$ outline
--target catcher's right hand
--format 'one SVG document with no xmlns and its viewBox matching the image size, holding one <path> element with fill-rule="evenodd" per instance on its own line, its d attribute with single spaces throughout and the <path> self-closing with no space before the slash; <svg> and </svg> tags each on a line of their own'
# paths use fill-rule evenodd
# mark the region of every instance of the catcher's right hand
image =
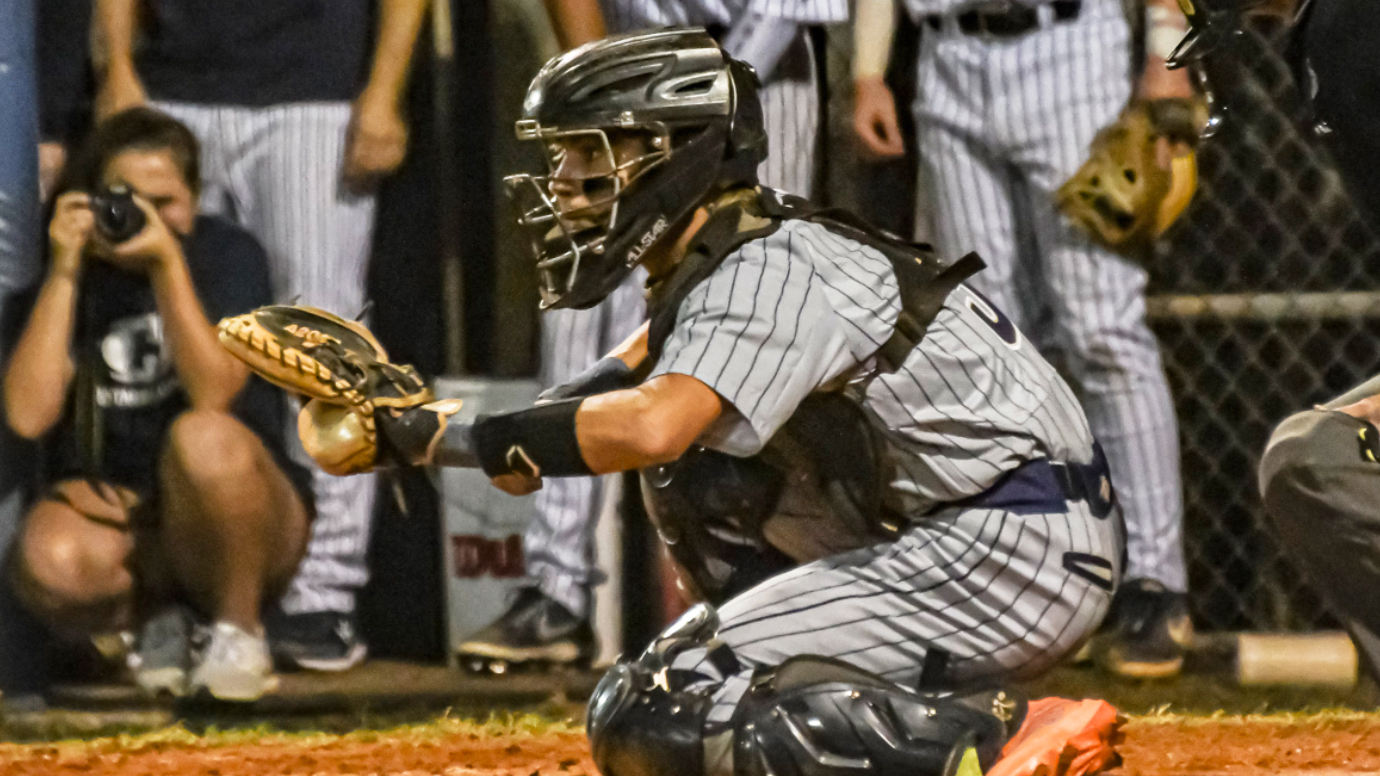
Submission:
<svg viewBox="0 0 1380 776">
<path fill-rule="evenodd" d="M 219 340 L 224 347 L 270 383 L 310 398 L 299 413 L 298 430 L 306 451 L 328 472 L 339 475 L 361 473 L 384 463 L 421 463 L 413 454 L 380 457 L 377 420 L 397 427 L 397 435 L 420 433 L 440 434 L 436 423 L 427 423 L 430 429 L 410 428 L 416 424 L 398 422 L 407 410 L 433 402 L 433 394 L 412 366 L 391 364 L 380 342 L 362 325 L 316 308 L 276 304 L 222 320 L 218 327 Z M 436 402 L 435 418 L 443 428 L 444 418 L 458 409 L 458 402 Z"/>
</svg>

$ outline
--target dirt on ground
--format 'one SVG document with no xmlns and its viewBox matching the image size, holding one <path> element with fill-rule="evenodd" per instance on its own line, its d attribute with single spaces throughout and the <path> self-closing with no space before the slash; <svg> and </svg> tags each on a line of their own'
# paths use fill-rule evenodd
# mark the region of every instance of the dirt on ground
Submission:
<svg viewBox="0 0 1380 776">
<path fill-rule="evenodd" d="M 1235 776 L 1252 776 L 1270 774 L 1380 773 L 1380 717 L 1349 714 L 1288 717 L 1199 719 L 1191 718 L 1170 721 L 1136 720 L 1126 727 L 1126 741 L 1120 748 L 1124 761 L 1123 771 L 1130 776 L 1156 776 L 1174 774 L 1231 774 Z"/>
<path fill-rule="evenodd" d="M 0 772 L 8 776 L 45 776 L 89 773 L 116 776 L 193 776 L 365 774 L 387 776 L 597 776 L 583 735 L 574 728 L 542 733 L 495 734 L 460 730 L 438 731 L 357 732 L 342 736 L 223 734 L 202 738 L 189 733 L 27 745 L 0 745 Z M 1228 774 L 1238 776 L 1380 772 L 1380 718 L 1355 714 L 1288 717 L 1139 718 L 1126 725 L 1122 773 L 1137 776 L 1180 774 Z"/>
</svg>

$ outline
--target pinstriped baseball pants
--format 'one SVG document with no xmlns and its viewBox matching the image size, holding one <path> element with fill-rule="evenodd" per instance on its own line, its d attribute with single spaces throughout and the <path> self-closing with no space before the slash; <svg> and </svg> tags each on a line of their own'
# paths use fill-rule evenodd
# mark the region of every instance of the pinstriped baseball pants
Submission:
<svg viewBox="0 0 1380 776">
<path fill-rule="evenodd" d="M 375 204 L 373 195 L 348 193 L 340 182 L 350 110 L 349 103 L 295 103 L 258 108 L 161 102 L 156 105 L 187 125 L 201 141 L 202 210 L 230 218 L 246 228 L 263 244 L 268 254 L 275 301 L 310 304 L 351 318 L 364 308 Z M 367 580 L 366 556 L 375 490 L 374 474 L 335 478 L 315 468 L 296 437 L 296 406 L 289 413 L 288 444 L 297 460 L 312 468 L 317 514 L 307 555 L 282 603 L 285 612 L 353 611 L 355 593 Z"/>
<path fill-rule="evenodd" d="M 1129 31 L 1118 0 L 1085 0 L 1078 20 L 1052 23 L 1046 6 L 1043 28 L 1016 38 L 993 39 L 961 34 L 948 19 L 940 32 L 926 28 L 920 51 L 916 111 L 923 184 L 927 187 L 938 249 L 949 260 L 975 250 L 986 260 L 989 268 L 970 281 L 1012 317 L 1063 370 L 1081 396 L 1093 432 L 1106 451 L 1128 526 L 1128 577 L 1151 577 L 1180 592 L 1186 588 L 1177 423 L 1156 340 L 1145 321 L 1146 272 L 1135 263 L 1094 246 L 1057 213 L 1052 192 L 1084 162 L 1096 131 L 1113 121 L 1130 96 Z"/>
<path fill-rule="evenodd" d="M 599 505 L 599 480 L 592 478 L 554 478 L 546 480 L 536 497 L 537 511 L 524 539 L 528 574 L 546 594 L 581 616 L 587 611 L 589 587 L 594 583 L 593 530 Z M 802 39 L 784 58 L 761 93 L 770 153 L 758 171 L 763 184 L 781 190 L 809 194 L 814 167 L 815 143 L 819 118 L 818 89 L 814 75 L 813 51 Z M 569 381 L 630 335 L 646 318 L 643 290 L 645 274 L 639 271 L 631 276 L 601 304 L 588 310 L 553 310 L 542 314 L 541 381 L 545 387 Z"/>
<path fill-rule="evenodd" d="M 916 687 L 927 653 L 935 647 L 949 653 L 942 681 L 949 687 L 974 687 L 1030 678 L 1050 669 L 1091 635 L 1106 614 L 1120 563 L 1121 523 L 1114 511 L 1103 519 L 1094 518 L 1084 502 L 1071 502 L 1067 512 L 1023 514 L 992 508 L 952 508 L 920 519 L 897 540 L 823 558 L 766 580 L 720 606 L 717 638 L 731 648 L 740 667 L 728 675 L 698 646 L 675 657 L 672 668 L 698 674 L 692 681 L 712 684 L 715 703 L 706 720 L 711 723 L 727 722 L 757 667 L 777 665 L 794 656 L 813 655 L 840 659 L 905 686 Z M 1077 556 L 1096 556 L 1111 565 L 1095 578 L 1070 568 L 1080 566 Z"/>
</svg>

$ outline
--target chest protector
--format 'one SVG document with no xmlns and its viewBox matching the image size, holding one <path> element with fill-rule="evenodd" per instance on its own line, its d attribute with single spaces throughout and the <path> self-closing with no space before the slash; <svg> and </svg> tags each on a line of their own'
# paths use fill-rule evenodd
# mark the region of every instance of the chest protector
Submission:
<svg viewBox="0 0 1380 776">
<path fill-rule="evenodd" d="M 907 518 L 891 513 L 881 501 L 889 472 L 885 441 L 858 399 L 846 390 L 812 393 L 758 454 L 744 459 L 696 446 L 674 463 L 642 471 L 643 496 L 650 516 L 694 595 L 716 605 L 767 578 L 804 562 L 893 538 L 903 530 Z M 660 358 L 685 298 L 743 244 L 773 234 L 786 220 L 806 220 L 881 252 L 890 262 L 900 288 L 901 311 L 893 331 L 876 355 L 879 370 L 895 371 L 921 341 L 947 296 L 965 279 L 984 267 L 980 257 L 971 253 L 952 265 L 942 264 L 928 245 L 911 244 L 874 228 L 846 211 L 816 208 L 803 199 L 768 189 L 735 191 L 719 201 L 673 274 L 656 288 L 650 301 L 650 324 L 643 378 Z"/>
</svg>

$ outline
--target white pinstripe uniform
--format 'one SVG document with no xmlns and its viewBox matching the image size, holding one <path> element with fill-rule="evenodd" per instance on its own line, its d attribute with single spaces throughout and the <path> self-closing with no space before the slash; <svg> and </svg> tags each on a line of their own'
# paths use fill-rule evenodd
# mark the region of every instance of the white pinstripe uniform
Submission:
<svg viewBox="0 0 1380 776">
<path fill-rule="evenodd" d="M 351 105 L 345 102 L 291 103 L 262 108 L 165 102 L 155 104 L 188 126 L 201 142 L 202 211 L 227 216 L 254 234 L 268 251 L 275 300 L 315 306 L 349 315 L 364 309 L 375 201 L 372 194 L 352 194 L 340 184 Z M 317 513 L 308 552 L 281 605 L 289 614 L 306 611 L 354 611 L 354 594 L 367 580 L 366 554 L 375 489 L 374 474 L 337 478 L 319 470 L 301 448 L 295 432 L 296 407 L 292 406 L 290 438 L 296 458 L 313 471 Z"/>
<path fill-rule="evenodd" d="M 586 612 L 588 588 L 593 581 L 592 532 L 598 506 L 597 481 L 577 477 L 548 480 L 537 496 L 537 514 L 525 537 L 528 571 L 545 593 L 579 615 Z M 809 196 L 815 164 L 815 145 L 819 116 L 818 94 L 813 53 L 800 29 L 795 42 L 764 82 L 760 93 L 770 153 L 758 172 L 764 185 Z M 644 275 L 635 272 L 608 300 L 587 311 L 556 310 L 545 313 L 542 320 L 541 379 L 544 386 L 558 385 L 572 379 L 632 333 L 645 319 L 642 289 Z M 847 0 L 599 0 L 610 34 L 667 26 L 720 26 L 730 28 L 744 17 L 803 25 L 845 21 L 848 16 Z"/>
<path fill-rule="evenodd" d="M 986 491 L 1008 472 L 1033 459 L 1087 464 L 1094 456 L 1092 433 L 1070 388 L 1022 335 L 967 286 L 955 289 L 917 347 L 894 373 L 877 369 L 874 355 L 892 333 L 901 307 L 892 265 L 882 254 L 815 224 L 789 220 L 775 233 L 742 246 L 686 298 L 653 374 L 688 374 L 718 392 L 732 407 L 697 440 L 708 447 L 741 457 L 757 453 L 810 393 L 849 380 L 875 428 L 883 433 L 894 465 L 883 504 L 912 521 L 898 539 L 831 554 L 825 547 L 799 567 L 769 579 L 721 606 L 719 638 L 731 648 L 744 670 L 724 677 L 700 647 L 679 655 L 673 667 L 698 673 L 720 685 L 708 722 L 726 721 L 754 669 L 804 653 L 836 657 L 900 683 L 915 686 L 928 649 L 940 648 L 949 654 L 945 680 L 957 684 L 1028 677 L 1044 671 L 1094 631 L 1109 606 L 1124 540 L 1116 510 L 1097 518 L 1085 501 L 1065 501 L 1062 495 L 1020 511 L 980 506 L 944 506 Z M 779 548 L 769 519 L 764 534 Z"/>
<path fill-rule="evenodd" d="M 905 0 L 915 17 L 943 16 L 939 31 L 925 25 L 919 62 L 916 110 L 919 150 L 940 252 L 950 260 L 975 249 L 990 265 L 973 283 L 1029 330 L 1044 332 L 1040 345 L 1056 348 L 1078 387 L 1093 430 L 1106 450 L 1128 525 L 1128 577 L 1154 577 L 1176 592 L 1186 590 L 1177 424 L 1156 341 L 1145 321 L 1146 272 L 1135 263 L 1094 246 L 1056 212 L 1052 192 L 1082 164 L 1097 130 L 1113 121 L 1130 96 L 1129 29 L 1119 0 L 1084 0 L 1078 18 L 1055 22 L 1050 5 L 1038 6 L 1041 28 L 1014 38 L 992 38 L 961 33 L 954 16 L 971 5 L 967 0 Z"/>
</svg>

